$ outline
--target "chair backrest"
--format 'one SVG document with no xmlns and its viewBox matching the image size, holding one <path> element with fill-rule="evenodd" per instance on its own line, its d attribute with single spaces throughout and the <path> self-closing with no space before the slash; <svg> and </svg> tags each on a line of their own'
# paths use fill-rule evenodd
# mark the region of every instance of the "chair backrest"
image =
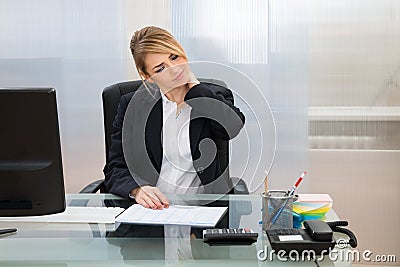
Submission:
<svg viewBox="0 0 400 267">
<path fill-rule="evenodd" d="M 142 84 L 142 81 L 129 81 L 127 82 L 122 82 L 114 84 L 105 88 L 102 93 L 103 109 L 104 125 L 105 141 L 106 159 L 108 162 L 109 155 L 109 151 L 111 144 L 111 136 L 113 132 L 113 124 L 118 108 L 121 96 L 122 96 L 130 92 L 136 91 Z"/>
<path fill-rule="evenodd" d="M 113 132 L 113 124 L 118 108 L 121 96 L 126 94 L 130 92 L 136 91 L 142 84 L 141 79 L 136 81 L 120 82 L 107 87 L 103 91 L 102 95 L 103 105 L 104 127 L 105 135 L 105 139 L 106 159 L 108 162 L 109 155 L 109 151 L 111 144 L 111 136 Z M 221 164 L 221 169 L 226 171 L 229 178 L 229 170 L 228 166 L 229 162 L 229 142 L 225 140 L 219 139 L 216 141 L 217 151 L 217 155 Z M 199 78 L 199 81 L 203 83 L 217 85 L 227 88 L 227 86 L 225 82 L 219 80 Z"/>
</svg>

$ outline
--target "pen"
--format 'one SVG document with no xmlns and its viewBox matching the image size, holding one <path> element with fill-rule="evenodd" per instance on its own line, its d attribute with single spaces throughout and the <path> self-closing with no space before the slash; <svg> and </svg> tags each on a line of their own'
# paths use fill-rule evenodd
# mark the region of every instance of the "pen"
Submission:
<svg viewBox="0 0 400 267">
<path fill-rule="evenodd" d="M 13 233 L 17 231 L 17 230 L 16 228 L 13 228 L 9 229 L 0 229 L 0 235 L 3 235 Z"/>
<path fill-rule="evenodd" d="M 273 223 L 274 224 L 279 217 L 282 212 L 286 206 L 289 200 L 289 198 L 287 198 L 283 204 L 272 218 L 270 223 L 269 225 L 269 229 Z M 304 171 L 290 190 L 288 195 L 290 196 L 294 195 L 294 193 L 298 186 L 300 184 L 304 177 L 304 176 L 308 173 Z"/>
<path fill-rule="evenodd" d="M 300 184 L 304 177 L 304 176 L 308 173 L 304 171 L 300 177 L 298 179 L 294 185 L 290 190 L 289 192 L 289 196 L 295 195 L 294 194 L 294 193 L 298 186 Z"/>
</svg>

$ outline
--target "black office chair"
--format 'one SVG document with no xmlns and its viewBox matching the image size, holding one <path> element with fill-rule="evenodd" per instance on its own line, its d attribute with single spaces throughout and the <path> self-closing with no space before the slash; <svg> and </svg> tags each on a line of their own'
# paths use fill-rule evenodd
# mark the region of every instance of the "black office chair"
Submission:
<svg viewBox="0 0 400 267">
<path fill-rule="evenodd" d="M 133 91 L 136 91 L 142 84 L 142 80 L 131 81 L 114 84 L 105 88 L 102 94 L 104 119 L 105 141 L 106 156 L 107 162 L 109 157 L 109 149 L 111 145 L 111 136 L 113 132 L 113 124 L 117 111 L 121 96 Z M 229 170 L 228 166 L 229 162 L 229 142 L 221 139 L 216 141 L 217 151 L 217 155 L 222 165 L 221 168 L 228 170 L 228 178 L 229 176 Z M 104 184 L 104 178 L 93 182 L 81 190 L 80 193 L 95 193 L 100 190 L 101 193 L 107 193 L 107 190 Z M 230 176 L 233 186 L 231 193 L 238 194 L 249 194 L 248 188 L 242 179 Z M 227 86 L 224 82 L 212 79 L 199 79 L 200 82 L 222 86 L 226 88 Z"/>
</svg>

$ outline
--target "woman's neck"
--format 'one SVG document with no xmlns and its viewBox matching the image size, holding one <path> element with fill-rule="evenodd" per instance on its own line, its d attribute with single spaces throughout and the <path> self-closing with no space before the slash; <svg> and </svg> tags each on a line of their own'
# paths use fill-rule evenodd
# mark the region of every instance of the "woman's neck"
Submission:
<svg viewBox="0 0 400 267">
<path fill-rule="evenodd" d="M 182 85 L 184 86 L 177 87 L 170 90 L 164 95 L 171 101 L 173 101 L 177 103 L 177 105 L 179 105 L 184 102 L 184 98 L 189 89 L 187 85 Z"/>
</svg>

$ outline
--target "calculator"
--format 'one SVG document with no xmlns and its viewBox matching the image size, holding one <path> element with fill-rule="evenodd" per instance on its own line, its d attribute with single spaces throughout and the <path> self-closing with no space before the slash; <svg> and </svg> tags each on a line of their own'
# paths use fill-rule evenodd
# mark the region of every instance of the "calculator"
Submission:
<svg viewBox="0 0 400 267">
<path fill-rule="evenodd" d="M 211 245 L 250 245 L 256 241 L 258 237 L 258 233 L 254 232 L 248 228 L 242 228 L 228 229 L 224 228 L 222 229 L 209 229 L 203 230 L 203 241 Z"/>
</svg>

